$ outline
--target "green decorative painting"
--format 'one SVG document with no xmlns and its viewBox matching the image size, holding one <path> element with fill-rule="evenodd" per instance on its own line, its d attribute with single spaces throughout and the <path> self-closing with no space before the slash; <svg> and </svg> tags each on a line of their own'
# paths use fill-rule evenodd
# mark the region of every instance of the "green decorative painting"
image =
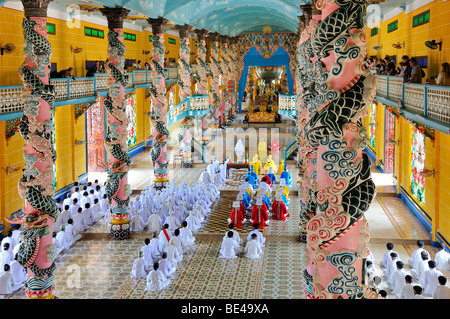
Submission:
<svg viewBox="0 0 450 319">
<path fill-rule="evenodd" d="M 425 177 L 420 175 L 419 172 L 424 169 L 425 157 L 425 136 L 421 133 L 420 133 L 418 128 L 413 127 L 412 141 L 412 161 L 411 165 L 412 169 L 411 178 L 411 190 L 414 196 L 423 204 L 425 204 Z"/>
<path fill-rule="evenodd" d="M 374 151 L 375 149 L 375 141 L 376 125 L 375 127 L 376 119 L 376 104 L 374 103 L 372 103 L 370 108 L 369 119 L 369 126 L 370 124 L 369 133 L 369 138 L 370 146 Z"/>
</svg>

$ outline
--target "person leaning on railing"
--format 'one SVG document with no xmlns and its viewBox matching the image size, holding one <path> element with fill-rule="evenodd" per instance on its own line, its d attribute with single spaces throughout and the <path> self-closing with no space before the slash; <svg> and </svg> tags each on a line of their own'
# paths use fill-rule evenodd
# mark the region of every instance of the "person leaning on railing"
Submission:
<svg viewBox="0 0 450 319">
<path fill-rule="evenodd" d="M 406 83 L 422 83 L 422 79 L 424 75 L 423 71 L 419 65 L 418 66 L 416 58 L 411 58 L 409 62 L 410 62 L 411 70 L 411 76 L 408 82 Z"/>
<path fill-rule="evenodd" d="M 436 84 L 439 85 L 446 86 L 450 86 L 450 67 L 449 63 L 446 62 L 442 64 L 441 67 L 440 71 L 436 79 Z"/>
</svg>

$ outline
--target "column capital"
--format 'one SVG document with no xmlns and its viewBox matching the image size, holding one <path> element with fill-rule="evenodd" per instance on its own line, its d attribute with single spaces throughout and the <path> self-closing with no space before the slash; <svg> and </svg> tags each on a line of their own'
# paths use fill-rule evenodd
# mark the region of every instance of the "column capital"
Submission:
<svg viewBox="0 0 450 319">
<path fill-rule="evenodd" d="M 130 11 L 130 10 L 123 8 L 117 8 L 103 7 L 105 8 L 100 8 L 99 10 L 107 19 L 108 24 L 108 28 L 111 30 L 116 29 L 122 29 L 123 27 L 123 21 L 128 15 Z"/>
<path fill-rule="evenodd" d="M 189 32 L 194 28 L 191 26 L 186 24 L 184 25 L 177 25 L 174 27 L 178 30 L 180 38 L 189 38 Z"/>
<path fill-rule="evenodd" d="M 195 30 L 195 32 L 197 35 L 199 41 L 205 40 L 207 35 L 208 35 L 209 31 L 205 29 L 203 29 L 197 30 L 199 29 Z"/>
<path fill-rule="evenodd" d="M 158 18 L 148 18 L 147 21 L 152 27 L 152 32 L 154 35 L 157 34 L 163 34 L 164 32 L 164 27 L 169 21 L 170 20 L 160 17 Z"/>
<path fill-rule="evenodd" d="M 233 45 L 238 43 L 239 41 L 239 37 L 237 36 L 232 37 L 228 38 L 230 39 L 230 44 Z"/>
<path fill-rule="evenodd" d="M 23 4 L 25 17 L 29 18 L 30 17 L 39 17 L 46 18 L 47 16 L 47 12 L 48 4 L 53 0 L 21 0 L 22 4 Z"/>
<path fill-rule="evenodd" d="M 227 35 L 220 35 L 220 37 L 219 37 L 222 43 L 222 44 L 226 44 L 229 45 L 230 43 L 230 37 Z"/>
<path fill-rule="evenodd" d="M 209 37 L 212 41 L 213 42 L 217 42 L 219 41 L 220 33 L 216 32 L 212 32 L 214 33 L 209 33 Z"/>
</svg>

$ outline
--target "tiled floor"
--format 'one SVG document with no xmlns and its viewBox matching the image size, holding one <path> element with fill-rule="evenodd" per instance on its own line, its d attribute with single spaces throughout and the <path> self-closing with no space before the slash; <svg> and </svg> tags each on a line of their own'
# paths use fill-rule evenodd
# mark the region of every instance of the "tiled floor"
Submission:
<svg viewBox="0 0 450 319">
<path fill-rule="evenodd" d="M 88 298 L 106 298 L 167 299 L 196 298 L 200 299 L 223 298 L 249 299 L 256 298 L 304 298 L 304 280 L 302 274 L 305 264 L 305 245 L 298 242 L 298 197 L 294 187 L 291 193 L 291 201 L 289 207 L 291 217 L 285 221 L 272 220 L 269 227 L 262 231 L 268 240 L 262 258 L 252 261 L 243 257 L 230 260 L 218 259 L 221 240 L 227 228 L 227 219 L 231 209 L 231 204 L 236 195 L 240 179 L 244 176 L 244 172 L 236 170 L 225 185 L 221 186 L 222 196 L 198 232 L 196 245 L 190 248 L 177 268 L 169 286 L 161 291 L 145 291 L 145 279 L 131 279 L 130 273 L 134 259 L 143 244 L 143 238 L 152 235 L 145 232 L 133 235 L 131 239 L 123 241 L 109 241 L 106 226 L 102 220 L 86 231 L 86 238 L 78 242 L 70 249 L 58 257 L 56 264 L 56 284 L 55 295 L 61 298 L 81 299 Z M 380 175 L 374 171 L 378 195 L 366 215 L 370 229 L 372 249 L 376 262 L 380 261 L 385 250 L 385 243 L 389 241 L 394 242 L 402 260 L 406 261 L 413 249 L 405 240 L 429 239 L 428 232 L 402 201 L 394 196 L 390 176 Z M 129 182 L 133 190 L 142 190 L 147 185 L 152 185 L 153 175 L 149 152 L 145 151 L 133 159 L 134 164 L 129 174 Z M 190 184 L 197 181 L 206 164 L 196 164 L 193 168 L 185 169 L 171 166 L 169 170 L 169 181 L 175 179 L 177 186 L 186 181 Z M 251 228 L 248 222 L 242 227 L 237 229 L 244 239 Z M 295 184 L 297 172 L 294 165 L 289 165 L 290 170 Z M 102 183 L 106 178 L 106 174 L 93 174 L 89 178 L 99 178 Z M 11 298 L 25 298 L 23 289 L 14 294 Z M 433 247 L 427 246 L 433 257 L 436 251 Z"/>
</svg>

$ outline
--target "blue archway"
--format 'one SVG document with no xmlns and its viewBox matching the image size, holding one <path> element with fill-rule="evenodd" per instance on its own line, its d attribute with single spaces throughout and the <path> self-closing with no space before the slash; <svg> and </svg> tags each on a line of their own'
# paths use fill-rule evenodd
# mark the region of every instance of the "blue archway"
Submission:
<svg viewBox="0 0 450 319">
<path fill-rule="evenodd" d="M 239 83 L 239 112 L 243 111 L 242 110 L 242 101 L 246 85 L 248 74 L 248 70 L 249 66 L 279 66 L 284 65 L 286 68 L 286 72 L 289 94 L 292 95 L 293 93 L 293 79 L 289 64 L 291 59 L 290 57 L 283 47 L 280 46 L 274 54 L 269 58 L 265 58 L 259 53 L 255 47 L 251 47 L 244 57 L 243 62 L 244 62 L 244 66 Z"/>
</svg>

